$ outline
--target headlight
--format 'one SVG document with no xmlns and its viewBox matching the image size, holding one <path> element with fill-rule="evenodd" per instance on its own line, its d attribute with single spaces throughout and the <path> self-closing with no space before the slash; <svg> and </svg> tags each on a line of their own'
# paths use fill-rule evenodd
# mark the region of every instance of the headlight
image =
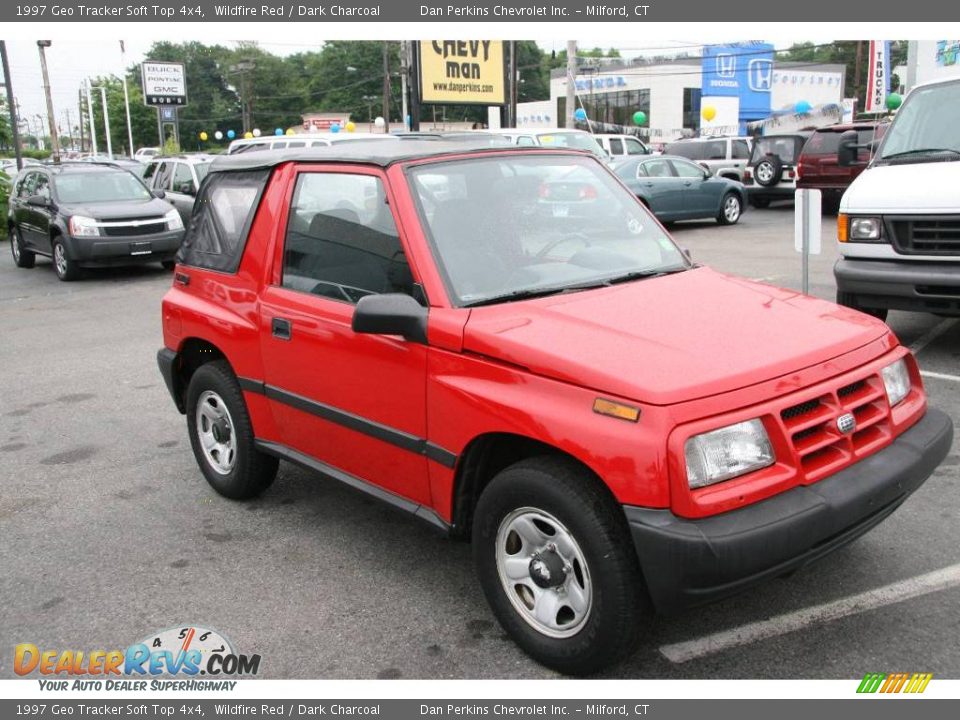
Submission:
<svg viewBox="0 0 960 720">
<path fill-rule="evenodd" d="M 909 373 L 905 360 L 901 359 L 882 369 L 881 373 L 889 403 L 892 408 L 903 400 L 908 394 L 911 388 L 911 382 Z"/>
<path fill-rule="evenodd" d="M 849 233 L 850 241 L 876 241 L 881 239 L 881 223 L 880 218 L 872 217 L 851 217 L 849 220 Z"/>
<path fill-rule="evenodd" d="M 699 488 L 729 479 L 772 465 L 776 459 L 766 431 L 760 419 L 753 419 L 692 437 L 686 441 L 685 450 L 688 483 L 691 489 Z"/>
<path fill-rule="evenodd" d="M 88 217 L 76 215 L 70 217 L 68 225 L 70 235 L 76 237 L 97 237 L 100 235 L 97 221 Z"/>
<path fill-rule="evenodd" d="M 179 230 L 184 228 L 180 214 L 175 208 L 166 213 L 164 217 L 169 230 Z"/>
</svg>

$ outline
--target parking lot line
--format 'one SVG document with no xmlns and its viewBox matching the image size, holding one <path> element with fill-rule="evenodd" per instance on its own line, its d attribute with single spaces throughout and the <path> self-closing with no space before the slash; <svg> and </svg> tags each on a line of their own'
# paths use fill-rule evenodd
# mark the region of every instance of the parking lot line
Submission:
<svg viewBox="0 0 960 720">
<path fill-rule="evenodd" d="M 953 327 L 957 322 L 958 318 L 949 318 L 943 320 L 935 326 L 928 332 L 919 338 L 912 344 L 910 345 L 910 349 L 914 354 L 918 354 L 931 343 Z"/>
<path fill-rule="evenodd" d="M 942 373 L 921 370 L 920 372 L 921 376 L 957 382 L 960 382 L 960 376 Z"/>
<path fill-rule="evenodd" d="M 720 652 L 800 630 L 808 626 L 827 622 L 905 601 L 909 599 L 960 586 L 960 563 L 828 603 L 807 608 L 688 641 L 664 645 L 659 648 L 660 653 L 673 663 L 683 663 Z"/>
</svg>

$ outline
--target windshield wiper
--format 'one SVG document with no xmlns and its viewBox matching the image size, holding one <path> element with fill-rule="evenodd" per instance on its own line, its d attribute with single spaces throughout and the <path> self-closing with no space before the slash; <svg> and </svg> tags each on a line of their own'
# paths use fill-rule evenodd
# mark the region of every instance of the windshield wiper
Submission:
<svg viewBox="0 0 960 720">
<path fill-rule="evenodd" d="M 960 151 L 952 148 L 916 148 L 879 157 L 879 161 L 887 161 L 898 158 L 903 158 L 918 155 L 931 155 L 941 153 L 950 153 L 960 159 Z"/>
<path fill-rule="evenodd" d="M 678 268 L 673 268 L 657 270 L 645 270 L 626 273 L 622 275 L 609 278 L 605 281 L 605 285 L 611 285 L 623 283 L 641 279 L 648 279 L 683 272 L 691 268 L 683 267 Z"/>
</svg>

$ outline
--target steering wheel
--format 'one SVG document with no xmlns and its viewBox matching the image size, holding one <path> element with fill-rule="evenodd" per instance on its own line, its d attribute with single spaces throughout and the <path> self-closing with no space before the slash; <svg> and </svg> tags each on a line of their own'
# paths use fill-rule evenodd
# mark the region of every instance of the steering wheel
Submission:
<svg viewBox="0 0 960 720">
<path fill-rule="evenodd" d="M 544 260 L 553 249 L 567 242 L 574 241 L 578 241 L 583 243 L 585 247 L 590 247 L 593 243 L 589 237 L 582 233 L 576 232 L 561 237 L 548 243 L 535 254 L 534 259 L 538 261 Z"/>
</svg>

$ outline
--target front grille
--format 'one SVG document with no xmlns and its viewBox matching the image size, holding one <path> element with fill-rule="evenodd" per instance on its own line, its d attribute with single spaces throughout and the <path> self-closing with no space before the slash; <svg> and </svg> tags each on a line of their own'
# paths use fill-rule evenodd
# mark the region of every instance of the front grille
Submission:
<svg viewBox="0 0 960 720">
<path fill-rule="evenodd" d="M 853 382 L 849 382 L 818 396 L 783 409 L 780 414 L 788 442 L 796 457 L 798 469 L 807 483 L 819 480 L 842 467 L 875 451 L 891 437 L 889 409 L 882 381 L 879 375 L 874 373 Z M 852 433 L 842 433 L 837 426 L 838 418 L 848 413 L 853 414 L 857 424 Z"/>
<path fill-rule="evenodd" d="M 953 256 L 960 255 L 960 216 L 942 216 L 912 217 L 899 217 L 889 218 L 886 224 L 890 239 L 898 251 L 907 254 L 917 254 Z"/>
<path fill-rule="evenodd" d="M 105 223 L 111 223 L 102 225 L 101 229 L 104 235 L 110 237 L 122 237 L 141 236 L 157 234 L 166 230 L 166 221 L 164 217 L 154 218 L 144 218 L 128 219 L 113 221 L 102 221 Z M 133 224 L 136 220 L 141 224 Z"/>
</svg>

